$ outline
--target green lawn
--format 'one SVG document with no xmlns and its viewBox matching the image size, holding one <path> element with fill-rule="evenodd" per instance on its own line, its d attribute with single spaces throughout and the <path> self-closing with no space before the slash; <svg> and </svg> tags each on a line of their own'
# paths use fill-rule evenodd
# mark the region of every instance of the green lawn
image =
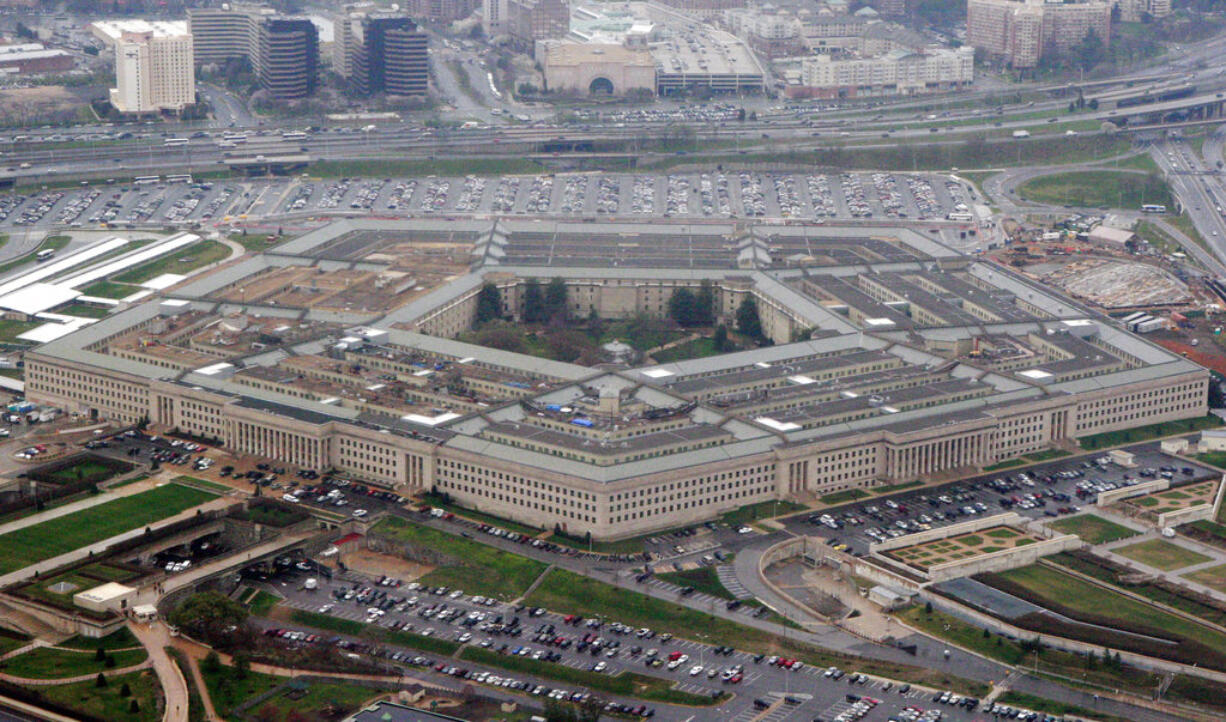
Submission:
<svg viewBox="0 0 1226 722">
<path fill-rule="evenodd" d="M 60 250 L 68 244 L 70 237 L 66 235 L 54 235 L 43 239 L 37 248 L 24 255 L 6 262 L 0 265 L 0 275 L 34 260 L 38 252 L 44 250 Z"/>
<path fill-rule="evenodd" d="M 93 652 L 66 650 L 49 647 L 38 647 L 19 655 L 0 662 L 0 668 L 7 674 L 28 679 L 55 679 L 66 678 L 106 671 L 105 662 L 97 661 Z M 142 648 L 114 651 L 107 653 L 115 658 L 114 669 L 121 669 L 139 664 L 147 658 L 147 652 Z"/>
<path fill-rule="evenodd" d="M 737 527 L 764 519 L 776 517 L 805 509 L 803 505 L 782 500 L 780 501 L 770 501 L 744 506 L 732 511 L 724 513 L 721 517 L 722 522 L 732 527 Z"/>
<path fill-rule="evenodd" d="M 1006 705 L 1025 708 L 1031 711 L 1042 712 L 1063 716 L 1071 716 L 1108 722 L 1129 722 L 1123 718 L 1078 706 L 1046 699 L 1035 695 L 1011 690 L 1007 690 L 995 701 Z"/>
<path fill-rule="evenodd" d="M 707 566 L 691 570 L 656 574 L 658 578 L 667 582 L 681 586 L 691 586 L 697 591 L 719 598 L 731 600 L 735 598 L 724 586 L 719 580 L 714 567 Z"/>
<path fill-rule="evenodd" d="M 487 545 L 393 517 L 388 517 L 376 524 L 370 533 L 414 544 L 423 549 L 434 550 L 450 557 L 450 563 L 440 566 L 421 579 L 423 583 L 461 589 L 468 593 L 508 600 L 518 597 L 543 573 L 547 566 L 543 563 L 496 549 Z"/>
<path fill-rule="evenodd" d="M 556 568 L 526 600 L 528 605 L 545 607 L 554 611 L 602 617 L 634 626 L 670 632 L 678 636 L 729 645 L 745 651 L 780 654 L 796 657 L 809 664 L 823 667 L 837 665 L 849 671 L 859 671 L 897 680 L 956 690 L 962 693 L 980 696 L 986 693 L 986 685 L 961 679 L 938 670 L 872 660 L 829 652 L 699 611 L 617 587 Z"/>
<path fill-rule="evenodd" d="M 1080 207 L 1106 207 L 1136 210 L 1143 204 L 1152 203 L 1174 206 L 1168 185 L 1157 175 L 1108 171 L 1078 171 L 1042 176 L 1025 182 L 1018 189 L 1018 195 L 1025 200 L 1056 205 L 1068 205 Z"/>
<path fill-rule="evenodd" d="M 0 574 L 8 573 L 130 530 L 141 527 L 199 505 L 215 497 L 211 493 L 174 484 L 168 484 L 148 491 L 117 499 L 15 531 L 0 535 Z"/>
<path fill-rule="evenodd" d="M 248 603 L 251 614 L 255 616 L 266 616 L 271 610 L 280 600 L 280 598 L 264 590 L 259 590 Z"/>
<path fill-rule="evenodd" d="M 1217 416 L 1210 414 L 1206 416 L 1138 427 L 1131 429 L 1109 432 L 1082 437 L 1078 441 L 1083 449 L 1094 450 L 1145 441 L 1156 438 L 1194 432 L 1222 425 L 1222 420 Z"/>
<path fill-rule="evenodd" d="M 256 252 L 265 250 L 280 242 L 284 238 L 273 234 L 253 234 L 249 233 L 245 235 L 241 233 L 230 234 L 230 240 L 237 242 L 247 250 Z"/>
<path fill-rule="evenodd" d="M 1147 604 L 1136 601 L 1044 565 L 1031 565 L 1000 573 L 1000 576 L 1024 587 L 1044 599 L 1048 599 L 1084 614 L 1109 617 L 1166 631 L 1217 649 L 1226 649 L 1226 633 L 1215 632 L 1198 623 L 1173 615 Z"/>
<path fill-rule="evenodd" d="M 159 683 L 155 675 L 149 669 L 118 676 L 108 676 L 108 686 L 100 689 L 95 686 L 94 680 L 51 686 L 40 686 L 36 689 L 46 699 L 78 710 L 83 713 L 114 722 L 155 722 L 163 718 L 159 710 L 162 697 Z M 122 697 L 120 693 L 123 683 L 128 684 L 132 693 L 132 697 Z M 129 713 L 131 699 L 136 699 L 139 705 L 138 713 Z"/>
<path fill-rule="evenodd" d="M 57 309 L 56 308 L 55 313 L 87 318 L 102 318 L 110 313 L 110 309 L 104 307 L 91 305 L 86 303 L 72 303 L 68 305 Z"/>
<path fill-rule="evenodd" d="M 1135 544 L 1114 548 L 1112 552 L 1164 571 L 1169 571 L 1209 561 L 1211 557 L 1195 552 L 1161 539 L 1155 539 Z"/>
<path fill-rule="evenodd" d="M 28 644 L 30 640 L 28 636 L 6 629 L 0 630 L 0 655 L 6 654 Z"/>
<path fill-rule="evenodd" d="M 285 680 L 280 677 L 248 671 L 244 678 L 240 678 L 233 667 L 222 665 L 216 670 L 211 670 L 202 661 L 199 665 L 201 674 L 216 712 L 224 718 L 229 718 L 234 707 L 253 697 L 260 695 L 282 684 Z"/>
<path fill-rule="evenodd" d="M 1093 514 L 1083 514 L 1077 516 L 1060 519 L 1048 524 L 1051 528 L 1063 533 L 1074 534 L 1090 544 L 1095 545 L 1115 541 L 1133 536 L 1140 533 L 1126 527 Z"/>
<path fill-rule="evenodd" d="M 689 341 L 659 352 L 653 353 L 652 358 L 658 363 L 669 363 L 682 360 L 701 358 L 719 355 L 726 352 L 718 350 L 712 338 L 704 337 Z"/>
<path fill-rule="evenodd" d="M 12 319 L 4 319 L 0 321 L 0 342 L 20 344 L 22 343 L 29 344 L 30 342 L 17 339 L 17 336 L 38 326 L 42 325 L 43 321 L 23 321 Z"/>
<path fill-rule="evenodd" d="M 828 494 L 819 497 L 819 501 L 828 505 L 835 505 L 858 500 L 869 497 L 868 493 L 860 489 L 850 489 Z"/>
<path fill-rule="evenodd" d="M 194 270 L 225 259 L 229 257 L 231 251 L 227 245 L 218 241 L 204 240 L 147 262 L 114 277 L 116 282 L 138 284 L 167 273 L 185 275 Z"/>
<path fill-rule="evenodd" d="M 341 719 L 363 708 L 366 702 L 380 696 L 386 692 L 373 688 L 354 684 L 334 683 L 310 683 L 304 696 L 292 700 L 287 694 L 276 694 L 251 711 L 260 719 L 269 719 L 281 722 L 292 714 L 303 716 L 295 718 L 308 720 L 323 719 L 333 720 Z M 275 716 L 264 717 L 265 710 L 275 710 Z"/>
<path fill-rule="evenodd" d="M 1189 580 L 1206 586 L 1221 592 L 1226 592 L 1226 565 L 1220 565 L 1212 567 L 1205 568 L 1183 575 Z"/>
<path fill-rule="evenodd" d="M 220 483 L 185 475 L 180 475 L 171 480 L 177 483 L 198 486 L 210 491 L 214 491 L 220 494 L 225 494 L 235 490 L 231 487 Z"/>
<path fill-rule="evenodd" d="M 118 283 L 108 280 L 100 280 L 80 290 L 86 295 L 111 299 L 123 299 L 144 289 L 138 286 Z"/>
<path fill-rule="evenodd" d="M 104 637 L 98 638 L 86 637 L 79 635 L 74 636 L 56 645 L 63 648 L 78 649 L 92 651 L 101 648 L 108 650 L 133 648 L 141 646 L 140 643 L 127 627 L 123 627 L 118 630 Z"/>
</svg>

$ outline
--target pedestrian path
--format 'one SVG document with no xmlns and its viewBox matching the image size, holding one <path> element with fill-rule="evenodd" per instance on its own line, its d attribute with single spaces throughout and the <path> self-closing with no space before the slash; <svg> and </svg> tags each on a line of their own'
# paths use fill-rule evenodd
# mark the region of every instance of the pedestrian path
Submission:
<svg viewBox="0 0 1226 722">
<path fill-rule="evenodd" d="M 737 577 L 734 567 L 729 564 L 722 564 L 716 567 L 716 571 L 717 577 L 723 586 L 737 599 L 743 600 L 752 599 L 753 595 L 740 581 Z"/>
</svg>

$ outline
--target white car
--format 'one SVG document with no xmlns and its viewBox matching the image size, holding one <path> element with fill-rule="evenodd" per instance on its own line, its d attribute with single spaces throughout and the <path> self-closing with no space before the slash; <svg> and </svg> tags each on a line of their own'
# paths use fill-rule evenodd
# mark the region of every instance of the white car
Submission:
<svg viewBox="0 0 1226 722">
<path fill-rule="evenodd" d="M 747 526 L 741 526 L 738 530 L 738 534 L 749 534 L 753 532 L 753 529 Z"/>
<path fill-rule="evenodd" d="M 697 676 L 703 672 L 704 668 L 702 665 L 696 665 L 691 668 L 689 672 L 690 676 Z"/>
<path fill-rule="evenodd" d="M 368 513 L 367 510 L 359 508 L 352 511 L 352 516 L 359 518 L 365 517 Z"/>
<path fill-rule="evenodd" d="M 598 672 L 604 672 L 608 667 L 607 663 L 603 661 L 600 661 L 593 667 L 593 671 Z"/>
</svg>

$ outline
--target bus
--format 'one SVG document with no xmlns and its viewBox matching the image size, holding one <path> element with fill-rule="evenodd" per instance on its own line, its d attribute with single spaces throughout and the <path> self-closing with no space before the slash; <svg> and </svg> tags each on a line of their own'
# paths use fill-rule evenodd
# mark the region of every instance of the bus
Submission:
<svg viewBox="0 0 1226 722">
<path fill-rule="evenodd" d="M 223 133 L 222 140 L 226 142 L 237 143 L 243 143 L 247 142 L 247 135 L 244 133 Z"/>
<path fill-rule="evenodd" d="M 187 145 L 190 139 L 184 138 L 167 138 L 164 142 L 164 147 L 170 147 Z"/>
<path fill-rule="evenodd" d="M 955 211 L 947 214 L 947 220 L 963 222 L 969 222 L 974 220 L 974 216 L 968 212 L 961 212 Z"/>
<path fill-rule="evenodd" d="M 46 249 L 39 251 L 36 255 L 36 261 L 45 261 L 53 257 L 56 252 L 55 249 Z"/>
<path fill-rule="evenodd" d="M 147 176 L 135 177 L 133 180 L 134 185 L 140 186 L 145 185 L 150 185 L 158 183 L 160 180 L 160 176 Z"/>
<path fill-rule="evenodd" d="M 281 135 L 283 141 L 305 141 L 308 137 L 305 132 L 297 131 L 284 131 Z"/>
<path fill-rule="evenodd" d="M 166 183 L 191 183 L 193 179 L 190 174 L 179 174 L 177 175 L 168 175 L 164 178 Z"/>
<path fill-rule="evenodd" d="M 1167 212 L 1167 209 L 1165 205 L 1157 204 L 1143 204 L 1141 207 L 1141 212 L 1146 213 L 1163 214 Z"/>
</svg>

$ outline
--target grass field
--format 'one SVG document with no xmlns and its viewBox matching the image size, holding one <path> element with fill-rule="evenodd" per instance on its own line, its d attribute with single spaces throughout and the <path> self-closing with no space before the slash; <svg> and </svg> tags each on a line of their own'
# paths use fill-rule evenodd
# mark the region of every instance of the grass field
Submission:
<svg viewBox="0 0 1226 722">
<path fill-rule="evenodd" d="M 102 280 L 94 283 L 81 290 L 86 295 L 111 299 L 122 299 L 142 290 L 139 286 L 123 284 L 108 280 Z"/>
<path fill-rule="evenodd" d="M 363 707 L 364 703 L 386 693 L 378 689 L 354 684 L 332 683 L 311 683 L 302 697 L 295 700 L 284 694 L 276 694 L 252 710 L 257 719 L 268 719 L 280 722 L 294 715 L 294 719 L 312 720 L 331 720 L 342 719 Z"/>
<path fill-rule="evenodd" d="M 721 515 L 721 521 L 730 526 L 737 527 L 757 521 L 802 510 L 806 508 L 803 505 L 782 500 L 763 502 L 744 506 Z"/>
<path fill-rule="evenodd" d="M 103 662 L 97 661 L 93 652 L 58 649 L 51 647 L 38 647 L 19 655 L 0 662 L 0 667 L 6 674 L 29 679 L 60 679 L 104 672 L 108 669 Z M 115 651 L 107 653 L 115 659 L 114 669 L 121 669 L 133 666 L 142 662 L 147 658 L 147 652 L 142 648 L 129 650 Z"/>
<path fill-rule="evenodd" d="M 23 646 L 29 643 L 30 637 L 11 630 L 5 629 L 0 632 L 0 655 L 6 654 Z"/>
<path fill-rule="evenodd" d="M 1022 586 L 1043 598 L 1051 600 L 1078 612 L 1090 615 L 1104 616 L 1167 631 L 1218 649 L 1226 649 L 1226 633 L 1215 632 L 1198 623 L 1176 616 L 1144 603 L 1133 600 L 1055 569 L 1040 565 L 1032 565 L 1000 573 L 1002 577 Z"/>
<path fill-rule="evenodd" d="M 1076 535 L 1089 544 L 1095 545 L 1115 541 L 1133 536 L 1140 533 L 1093 514 L 1083 514 L 1078 516 L 1062 518 L 1047 525 L 1056 531 Z"/>
<path fill-rule="evenodd" d="M 285 680 L 279 677 L 248 671 L 244 678 L 240 678 L 233 667 L 222 665 L 216 670 L 208 670 L 208 665 L 202 663 L 199 668 L 216 712 L 223 718 L 230 718 L 233 708 L 251 698 L 264 693 L 280 685 Z"/>
<path fill-rule="evenodd" d="M 0 321 L 0 342 L 11 343 L 31 343 L 29 342 L 20 340 L 16 337 L 36 327 L 42 323 L 41 321 L 22 321 L 14 319 L 4 319 Z"/>
<path fill-rule="evenodd" d="M 897 680 L 956 690 L 960 693 L 982 696 L 986 691 L 986 685 L 965 680 L 937 670 L 847 656 L 826 651 L 676 604 L 617 587 L 556 568 L 525 602 L 563 613 L 575 613 L 606 618 L 635 626 L 670 632 L 680 637 L 726 644 L 746 651 L 797 657 L 808 664 L 822 666 L 837 665 L 849 671 L 860 671 Z"/>
<path fill-rule="evenodd" d="M 247 604 L 252 615 L 259 616 L 266 616 L 269 612 L 280 600 L 280 598 L 264 590 L 259 590 Z"/>
<path fill-rule="evenodd" d="M 653 354 L 652 358 L 658 363 L 669 363 L 682 360 L 701 358 L 719 355 L 724 352 L 717 348 L 712 338 L 703 337 L 686 342 L 673 347 Z"/>
<path fill-rule="evenodd" d="M 452 563 L 437 568 L 421 579 L 422 583 L 462 589 L 467 593 L 509 600 L 519 596 L 547 569 L 544 563 L 502 551 L 489 546 L 391 516 L 379 522 L 370 532 L 443 553 L 453 559 Z"/>
<path fill-rule="evenodd" d="M 55 310 L 56 313 L 80 317 L 91 318 L 102 318 L 110 313 L 110 309 L 104 307 L 91 305 L 86 303 L 72 303 L 68 305 Z"/>
<path fill-rule="evenodd" d="M 1206 416 L 1138 427 L 1131 429 L 1109 432 L 1082 437 L 1078 441 L 1082 448 L 1089 451 L 1145 441 L 1156 438 L 1197 431 L 1222 425 L 1223 421 L 1217 416 L 1210 414 Z"/>
<path fill-rule="evenodd" d="M 214 498 L 213 494 L 175 484 L 168 484 L 157 488 L 104 503 L 12 532 L 0 536 L 0 574 L 7 573 L 174 515 Z"/>
<path fill-rule="evenodd" d="M 1205 562 L 1211 561 L 1211 557 L 1195 552 L 1161 539 L 1155 539 L 1140 543 L 1114 548 L 1113 552 L 1147 565 L 1165 571 L 1170 571 Z"/>
<path fill-rule="evenodd" d="M 194 270 L 227 258 L 230 253 L 229 246 L 218 241 L 205 240 L 177 250 L 136 267 L 114 277 L 116 282 L 138 284 L 167 273 L 184 275 Z"/>
<path fill-rule="evenodd" d="M 101 648 L 108 650 L 133 648 L 139 647 L 140 643 L 127 627 L 123 627 L 118 630 L 102 638 L 91 638 L 78 635 L 70 638 L 55 646 L 63 648 L 78 649 L 92 651 Z"/>
<path fill-rule="evenodd" d="M 1068 205 L 1080 207 L 1108 207 L 1135 210 L 1143 204 L 1152 203 L 1174 206 L 1169 188 L 1159 175 L 1105 171 L 1080 171 L 1042 176 L 1023 183 L 1018 189 L 1018 195 L 1025 200 L 1056 205 Z"/>
<path fill-rule="evenodd" d="M 108 687 L 98 689 L 93 680 L 61 685 L 41 686 L 37 688 L 44 698 L 62 705 L 68 706 L 95 717 L 116 722 L 153 722 L 163 719 L 159 709 L 161 702 L 160 686 L 155 675 L 149 669 L 122 675 L 108 677 Z M 132 693 L 132 697 L 122 697 L 120 693 L 123 683 L 128 684 Z M 128 712 L 131 699 L 137 699 L 140 712 L 132 713 Z"/>
<path fill-rule="evenodd" d="M 819 497 L 819 501 L 828 505 L 835 505 L 866 498 L 870 496 L 867 492 L 859 489 L 850 489 L 828 494 Z"/>
<path fill-rule="evenodd" d="M 714 567 L 707 566 L 695 569 L 666 573 L 661 573 L 656 575 L 659 579 L 681 586 L 692 586 L 696 591 L 706 593 L 719 598 L 731 600 L 735 598 L 724 586 L 719 580 Z"/>
<path fill-rule="evenodd" d="M 1186 579 L 1214 589 L 1221 592 L 1226 592 L 1226 564 L 1203 569 L 1183 575 Z"/>
</svg>

